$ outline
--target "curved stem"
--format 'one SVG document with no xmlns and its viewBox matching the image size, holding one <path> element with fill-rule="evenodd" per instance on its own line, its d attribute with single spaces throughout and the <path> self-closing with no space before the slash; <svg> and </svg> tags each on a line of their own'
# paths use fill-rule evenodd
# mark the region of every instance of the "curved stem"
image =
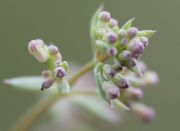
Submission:
<svg viewBox="0 0 180 131">
<path fill-rule="evenodd" d="M 62 94 L 58 92 L 53 94 L 46 96 L 42 98 L 28 111 L 24 114 L 24 115 L 12 129 L 12 131 L 28 131 L 31 127 L 46 111 L 60 98 L 67 96 L 67 95 Z M 96 63 L 96 61 L 92 60 L 94 61 L 91 61 L 87 64 L 75 74 L 73 75 L 69 81 L 70 86 L 72 87 L 82 76 L 88 72 L 93 69 L 93 68 Z M 98 60 L 100 61 L 104 61 L 109 58 L 107 56 L 100 59 Z"/>
</svg>

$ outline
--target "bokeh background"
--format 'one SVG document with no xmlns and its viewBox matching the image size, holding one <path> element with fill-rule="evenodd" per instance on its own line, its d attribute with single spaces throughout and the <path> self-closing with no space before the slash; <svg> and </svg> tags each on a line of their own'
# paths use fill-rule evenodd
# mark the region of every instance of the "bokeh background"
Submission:
<svg viewBox="0 0 180 131">
<path fill-rule="evenodd" d="M 42 66 L 32 57 L 27 52 L 27 42 L 32 39 L 41 38 L 47 42 L 57 43 L 65 59 L 71 61 L 82 64 L 91 59 L 91 48 L 89 34 L 89 30 L 90 18 L 94 12 L 101 3 L 104 3 L 106 9 L 112 13 L 114 17 L 118 19 L 121 26 L 128 18 L 137 17 L 134 25 L 142 29 L 157 29 L 158 33 L 151 39 L 151 43 L 143 56 L 150 69 L 156 70 L 159 74 L 160 78 L 160 83 L 157 88 L 152 88 L 146 91 L 144 101 L 149 105 L 154 106 L 157 112 L 157 118 L 149 125 L 142 123 L 130 115 L 128 114 L 117 130 L 136 131 L 144 130 L 145 131 L 176 131 L 180 130 L 180 106 L 179 102 L 180 98 L 180 90 L 179 83 L 180 73 L 179 69 L 180 65 L 180 13 L 180 0 L 12 0 L 0 0 L 0 82 L 0 131 L 8 131 L 10 127 L 35 101 L 37 97 L 30 93 L 18 91 L 3 84 L 2 79 L 18 76 L 29 75 L 38 75 L 42 69 Z"/>
</svg>

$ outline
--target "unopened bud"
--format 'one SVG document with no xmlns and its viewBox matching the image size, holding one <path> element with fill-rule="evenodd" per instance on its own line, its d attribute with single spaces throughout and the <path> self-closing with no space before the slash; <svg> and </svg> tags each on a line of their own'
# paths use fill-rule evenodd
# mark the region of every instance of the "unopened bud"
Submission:
<svg viewBox="0 0 180 131">
<path fill-rule="evenodd" d="M 111 100 L 114 99 L 118 98 L 120 95 L 120 91 L 118 87 L 113 84 L 109 82 L 106 81 L 102 83 L 102 87 L 105 92 L 107 99 Z"/>
<path fill-rule="evenodd" d="M 144 46 L 145 47 L 147 47 L 149 43 L 149 41 L 147 37 L 141 37 L 140 40 Z"/>
<path fill-rule="evenodd" d="M 28 49 L 29 53 L 35 57 L 39 62 L 43 63 L 47 61 L 49 57 L 48 50 L 47 52 L 46 46 L 42 40 L 41 39 L 37 39 L 35 40 L 31 40 L 28 44 Z"/>
<path fill-rule="evenodd" d="M 53 85 L 54 81 L 52 78 L 47 78 L 49 79 L 45 79 L 42 84 L 41 90 L 43 91 L 45 89 L 49 88 Z"/>
<path fill-rule="evenodd" d="M 112 78 L 112 80 L 119 88 L 124 89 L 128 88 L 130 86 L 130 82 L 124 78 L 124 77 L 119 74 L 116 74 L 114 78 Z"/>
<path fill-rule="evenodd" d="M 116 72 L 115 71 L 110 65 L 106 64 L 103 66 L 103 70 L 107 77 L 112 78 L 115 76 Z"/>
<path fill-rule="evenodd" d="M 56 55 L 59 51 L 58 47 L 54 45 L 49 45 L 51 46 L 48 46 L 49 53 L 52 55 Z"/>
<path fill-rule="evenodd" d="M 139 104 L 134 104 L 132 110 L 133 108 L 134 113 L 136 114 L 138 118 L 142 120 L 143 122 L 147 123 L 152 121 L 155 117 L 155 112 L 153 108 L 146 106 L 142 104 L 137 103 Z"/>
<path fill-rule="evenodd" d="M 131 52 L 127 50 L 125 50 L 121 52 L 118 57 L 121 61 L 129 61 L 127 60 L 131 59 Z"/>
<path fill-rule="evenodd" d="M 108 49 L 108 54 L 111 56 L 115 56 L 117 53 L 118 52 L 116 48 L 114 47 L 112 47 Z"/>
<path fill-rule="evenodd" d="M 133 27 L 129 28 L 127 32 L 128 32 L 128 35 L 132 38 L 136 36 L 138 32 L 138 29 L 136 27 Z"/>
<path fill-rule="evenodd" d="M 65 69 L 62 67 L 57 67 L 57 69 L 56 67 L 54 71 L 55 73 L 55 77 L 58 79 L 62 79 L 65 75 Z"/>
<path fill-rule="evenodd" d="M 113 44 L 117 42 L 117 35 L 113 32 L 109 32 L 107 35 L 107 39 L 108 43 Z"/>
<path fill-rule="evenodd" d="M 102 22 L 109 22 L 111 18 L 111 14 L 110 13 L 106 11 L 102 11 L 101 13 L 100 11 L 99 17 Z"/>
<path fill-rule="evenodd" d="M 143 96 L 143 92 L 140 88 L 136 88 L 130 87 L 132 88 L 128 88 L 126 91 L 129 97 L 134 100 L 140 100 Z"/>
<path fill-rule="evenodd" d="M 106 43 L 102 41 L 98 40 L 97 39 L 95 43 L 97 48 L 98 49 L 103 52 L 106 52 L 109 48 L 110 46 Z"/>
<path fill-rule="evenodd" d="M 121 43 L 124 47 L 128 42 L 126 38 L 122 38 Z"/>
<path fill-rule="evenodd" d="M 109 27 L 112 28 L 116 26 L 118 26 L 118 21 L 112 18 L 111 18 L 108 24 Z"/>
<path fill-rule="evenodd" d="M 128 51 L 129 49 L 132 53 L 134 55 L 138 54 L 142 54 L 144 50 L 144 46 L 140 41 L 139 39 L 133 39 L 128 45 Z"/>
<path fill-rule="evenodd" d="M 157 73 L 152 71 L 149 71 L 145 73 L 143 78 L 142 79 L 146 84 L 148 86 L 153 86 L 157 85 L 158 81 L 159 81 Z"/>
<path fill-rule="evenodd" d="M 125 29 L 121 29 L 118 31 L 118 35 L 121 37 L 126 37 L 127 33 Z"/>
</svg>

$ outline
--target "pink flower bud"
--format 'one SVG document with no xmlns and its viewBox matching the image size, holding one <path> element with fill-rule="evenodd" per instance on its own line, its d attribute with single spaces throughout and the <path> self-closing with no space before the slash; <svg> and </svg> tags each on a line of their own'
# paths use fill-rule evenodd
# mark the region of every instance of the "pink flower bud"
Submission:
<svg viewBox="0 0 180 131">
<path fill-rule="evenodd" d="M 128 32 L 128 35 L 132 38 L 136 36 L 138 32 L 138 29 L 136 27 L 133 27 L 129 28 L 127 32 Z"/>
<path fill-rule="evenodd" d="M 106 11 L 102 11 L 101 13 L 100 11 L 99 17 L 102 22 L 109 22 L 109 21 L 111 18 L 111 14 L 110 13 Z"/>
<path fill-rule="evenodd" d="M 47 52 L 46 46 L 42 40 L 38 39 L 34 40 L 31 40 L 28 45 L 28 49 L 29 53 L 35 57 L 39 62 L 43 63 L 47 61 L 49 57 L 48 50 Z"/>
<path fill-rule="evenodd" d="M 134 104 L 133 106 L 133 110 L 135 114 L 136 114 L 138 118 L 142 120 L 143 122 L 147 123 L 152 121 L 155 117 L 155 112 L 153 108 L 146 106 L 142 104 Z"/>
<path fill-rule="evenodd" d="M 54 81 L 52 78 L 48 78 L 44 80 L 42 84 L 41 90 L 43 91 L 45 89 L 49 88 L 53 85 Z"/>
<path fill-rule="evenodd" d="M 146 47 L 147 47 L 149 43 L 149 41 L 147 37 L 141 37 L 140 40 L 143 44 L 145 48 Z"/>
<path fill-rule="evenodd" d="M 134 100 L 138 100 L 142 99 L 143 95 L 143 91 L 141 89 L 137 88 L 136 88 L 131 87 L 130 89 L 129 87 L 126 91 L 130 98 Z"/>
<path fill-rule="evenodd" d="M 125 29 L 121 29 L 118 31 L 118 35 L 121 37 L 126 37 L 127 33 Z"/>
<path fill-rule="evenodd" d="M 55 73 L 55 77 L 58 79 L 62 79 L 65 75 L 65 69 L 62 67 L 57 67 L 57 69 L 56 67 L 54 71 Z"/>
<path fill-rule="evenodd" d="M 118 26 L 118 21 L 112 18 L 111 18 L 108 24 L 109 27 L 112 28 L 116 26 Z"/>
<path fill-rule="evenodd" d="M 113 32 L 109 32 L 107 35 L 107 41 L 111 44 L 112 44 L 116 43 L 118 38 L 117 39 L 117 35 Z"/>
</svg>

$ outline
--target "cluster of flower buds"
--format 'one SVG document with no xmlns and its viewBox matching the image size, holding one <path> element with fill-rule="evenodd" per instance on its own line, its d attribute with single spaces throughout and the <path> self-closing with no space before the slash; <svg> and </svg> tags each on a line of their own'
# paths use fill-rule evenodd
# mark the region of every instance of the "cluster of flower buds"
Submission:
<svg viewBox="0 0 180 131">
<path fill-rule="evenodd" d="M 94 70 L 95 77 L 98 89 L 100 94 L 108 103 L 113 104 L 117 99 L 119 103 L 123 104 L 125 108 L 131 110 L 134 112 L 145 122 L 152 120 L 155 115 L 155 113 L 153 109 L 137 103 L 141 100 L 143 96 L 143 92 L 142 90 L 144 87 L 156 85 L 158 81 L 158 77 L 156 73 L 151 71 L 148 71 L 146 66 L 140 59 L 142 54 L 149 43 L 149 38 L 156 32 L 152 30 L 140 30 L 136 27 L 132 27 L 132 23 L 134 20 L 134 18 L 129 20 L 120 28 L 118 25 L 118 21 L 113 18 L 109 12 L 99 9 L 95 14 L 92 21 L 91 30 L 91 34 L 93 41 L 96 53 L 97 60 L 103 56 L 107 56 L 113 60 L 112 64 L 107 64 L 103 62 L 99 61 Z"/>
<path fill-rule="evenodd" d="M 37 39 L 35 40 L 31 40 L 28 45 L 28 49 L 29 53 L 35 57 L 38 61 L 47 65 L 48 68 L 49 69 L 42 72 L 42 77 L 43 75 L 44 80 L 42 83 L 42 85 L 41 90 L 42 90 L 46 89 L 50 87 L 55 83 L 61 83 L 60 85 L 63 83 L 65 83 L 67 92 L 66 90 L 65 93 L 69 92 L 69 87 L 65 79 L 64 78 L 68 69 L 68 64 L 67 62 L 62 60 L 62 56 L 57 46 L 53 45 L 51 45 L 47 46 L 41 39 Z M 60 86 L 59 88 L 61 88 Z"/>
</svg>

